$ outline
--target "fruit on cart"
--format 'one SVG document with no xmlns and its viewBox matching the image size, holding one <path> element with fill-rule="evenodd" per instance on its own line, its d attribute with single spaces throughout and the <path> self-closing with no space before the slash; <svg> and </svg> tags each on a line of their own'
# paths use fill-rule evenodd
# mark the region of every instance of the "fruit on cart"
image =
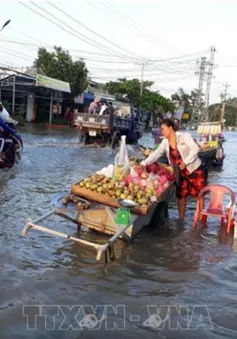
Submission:
<svg viewBox="0 0 237 339">
<path fill-rule="evenodd" d="M 63 196 L 62 203 L 63 205 L 67 205 L 68 203 L 72 203 L 76 204 L 78 209 L 81 210 L 89 209 L 90 207 L 90 203 L 82 199 L 76 195 L 72 194 L 64 197 Z"/>
<path fill-rule="evenodd" d="M 137 165 L 132 166 L 126 180 L 121 180 L 117 177 L 109 178 L 102 174 L 98 175 L 98 174 L 90 176 L 79 183 L 79 186 L 97 193 L 106 195 L 115 199 L 128 199 L 133 201 L 140 206 L 148 206 L 151 202 L 156 201 L 159 196 L 166 190 L 173 179 L 173 174 L 169 167 L 167 166 L 157 164 L 153 164 L 145 168 L 143 166 Z M 119 171 L 115 173 L 121 175 L 122 172 L 118 172 L 123 168 L 118 166 Z"/>
<path fill-rule="evenodd" d="M 133 166 L 137 164 L 141 164 L 139 163 L 143 160 L 141 159 L 140 159 L 135 156 L 130 156 L 129 158 L 130 166 Z"/>
<path fill-rule="evenodd" d="M 139 205 L 148 205 L 148 200 L 144 198 L 140 198 L 138 201 Z"/>
<path fill-rule="evenodd" d="M 133 165 L 133 170 L 135 171 L 138 176 L 138 177 L 142 178 L 141 177 L 144 172 L 144 170 L 143 166 L 139 165 L 135 165 L 134 167 Z"/>
<path fill-rule="evenodd" d="M 119 181 L 121 181 L 125 179 L 126 177 L 126 170 L 123 165 L 118 165 L 114 167 L 114 178 L 118 180 Z"/>
<path fill-rule="evenodd" d="M 143 149 L 145 148 L 140 148 L 141 151 L 144 157 L 148 157 L 153 151 L 153 150 L 149 148 Z"/>
<path fill-rule="evenodd" d="M 146 171 L 149 173 L 157 173 L 157 172 L 159 168 L 158 164 L 154 163 L 152 164 L 151 164 L 146 167 Z"/>
</svg>

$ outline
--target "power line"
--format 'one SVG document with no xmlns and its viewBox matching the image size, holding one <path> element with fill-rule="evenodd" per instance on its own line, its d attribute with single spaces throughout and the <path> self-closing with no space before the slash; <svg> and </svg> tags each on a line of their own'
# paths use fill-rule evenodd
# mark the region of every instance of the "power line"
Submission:
<svg viewBox="0 0 237 339">
<path fill-rule="evenodd" d="M 88 37 L 81 33 L 80 33 L 71 26 L 66 23 L 60 19 L 57 18 L 57 17 L 50 13 L 46 10 L 40 6 L 31 1 L 30 1 L 33 5 L 37 7 L 52 17 L 57 20 L 64 25 L 73 31 L 77 34 L 90 41 L 95 44 L 96 43 L 99 47 L 104 49 L 105 50 L 109 51 L 114 54 L 114 55 L 119 56 L 125 59 L 129 57 L 128 56 L 126 56 L 116 51 L 114 51 L 108 47 L 104 46 L 101 44 L 96 42 L 92 39 Z M 132 59 L 131 58 L 131 57 L 128 58 Z"/>
<path fill-rule="evenodd" d="M 154 58 L 150 58 L 148 59 L 154 63 L 163 62 L 168 62 L 170 66 L 178 64 L 188 64 L 196 62 L 196 58 L 195 55 L 197 56 L 197 51 L 196 54 L 189 54 L 179 56 L 170 58 L 159 58 L 161 59 Z M 34 43 L 27 41 L 12 40 L 11 41 L 12 37 L 3 36 L 2 41 L 5 42 L 13 43 L 24 46 L 24 45 L 28 46 L 37 47 L 46 47 L 54 50 L 54 46 L 43 42 L 39 44 Z M 64 49 L 68 50 L 71 52 L 76 52 L 94 55 L 107 56 L 107 54 L 100 53 L 91 51 L 88 51 L 70 48 L 65 47 Z M 132 61 L 116 61 L 115 59 L 114 63 L 135 63 Z M 219 65 L 217 66 L 226 67 L 237 67 L 237 65 Z M 21 32 L 16 30 L 15 31 L 20 33 L 20 34 L 24 35 L 25 34 Z M 33 37 L 26 35 L 27 36 L 33 40 Z M 192 57 L 191 59 L 187 59 L 188 57 Z M 41 40 L 35 40 L 36 42 Z M 99 60 L 97 61 L 102 61 L 103 63 L 103 60 Z M 200 53 L 202 52 L 201 50 Z"/>
<path fill-rule="evenodd" d="M 101 68 L 97 68 L 89 67 L 89 70 L 91 71 L 99 70 L 103 72 L 107 72 L 111 73 L 111 72 L 115 73 L 117 72 L 122 73 L 120 72 L 125 73 L 128 78 L 129 74 L 130 73 L 134 74 L 130 76 L 135 77 L 139 77 L 138 73 L 136 75 L 137 69 L 115 69 Z M 175 75 L 183 74 L 188 72 L 189 73 L 193 70 L 189 69 L 180 69 L 178 70 L 173 70 L 172 72 L 166 71 L 162 73 L 163 72 L 153 72 L 152 70 L 148 70 L 146 75 L 150 77 L 159 75 L 160 76 L 167 76 L 172 75 L 172 77 Z M 34 59 L 23 53 L 18 52 L 10 49 L 4 48 L 1 50 L 4 52 L 28 61 L 34 61 Z M 116 78 L 116 75 L 114 75 L 113 78 Z"/>
<path fill-rule="evenodd" d="M 132 62 L 125 61 L 109 60 L 99 59 L 95 59 L 87 57 L 85 57 L 81 55 L 75 55 L 71 54 L 74 56 L 77 56 L 82 59 L 85 59 L 86 61 L 90 61 L 106 63 L 117 64 L 130 64 L 135 62 L 131 61 Z M 4 42 L 17 44 L 17 45 L 33 47 L 39 48 L 40 46 L 36 44 L 28 42 L 24 42 L 12 40 L 1 40 Z M 185 60 L 183 61 L 174 61 L 170 64 L 169 62 L 169 69 L 174 66 L 186 64 L 191 64 L 195 62 L 192 60 L 189 61 Z M 103 54 L 99 54 L 95 52 L 87 51 L 81 51 L 77 49 L 73 49 L 65 48 L 65 49 L 70 51 L 71 52 L 79 52 L 83 54 L 89 54 L 101 56 L 106 56 Z M 55 46 L 47 45 L 50 47 L 46 47 L 53 50 Z M 167 62 L 164 58 L 163 63 Z M 121 69 L 122 72 L 125 69 Z M 157 68 L 155 67 L 155 69 L 159 69 Z M 172 70 L 171 68 L 171 72 L 172 74 Z M 46 46 L 41 46 L 43 47 L 45 47 Z M 179 70 L 182 71 L 182 69 Z M 111 68 L 110 71 L 112 70 Z"/>
<path fill-rule="evenodd" d="M 104 37 L 100 34 L 91 29 L 82 23 L 78 20 L 73 17 L 57 6 L 53 4 L 49 1 L 47 1 L 51 6 L 55 8 L 62 13 L 80 25 L 93 34 L 99 37 L 105 41 L 111 44 L 117 48 L 118 48 L 126 52 L 127 53 L 134 55 L 137 58 L 143 59 L 141 57 L 132 52 L 128 50 L 123 48 L 115 43 Z"/>
<path fill-rule="evenodd" d="M 117 75 L 111 76 L 101 75 L 93 73 L 93 75 L 91 72 L 91 76 L 94 78 L 100 79 L 104 79 L 115 80 L 119 78 L 125 78 L 129 80 L 133 79 L 137 79 L 140 78 L 140 75 L 125 75 L 121 76 Z M 190 79 L 190 75 L 185 75 L 187 76 L 181 76 L 183 77 L 168 79 L 162 80 L 161 79 L 162 83 L 173 82 L 179 81 L 187 79 Z M 150 78 L 149 79 L 147 78 L 146 80 L 149 80 Z"/>
<path fill-rule="evenodd" d="M 159 70 L 155 71 L 154 69 L 149 69 L 148 67 L 147 72 L 148 73 L 160 75 L 158 74 L 164 74 L 167 76 L 176 74 L 191 73 L 196 69 L 193 68 L 188 68 L 182 69 L 172 70 L 172 72 Z M 117 72 L 115 71 L 122 73 L 134 73 L 138 72 L 138 69 L 136 68 L 130 69 L 132 68 L 127 69 L 123 68 L 113 68 L 99 67 L 95 67 L 91 66 L 91 69 L 105 72 L 103 71 L 112 72 L 110 71 Z M 141 63 L 136 63 L 136 64 L 141 66 L 143 64 Z M 147 66 L 149 65 L 147 64 L 146 64 Z"/>
<path fill-rule="evenodd" d="M 200 51 L 195 53 L 176 56 L 176 57 L 165 58 L 161 58 L 153 57 L 154 58 L 146 57 L 146 58 L 150 60 L 154 63 L 163 62 L 168 62 L 172 65 L 174 64 L 191 63 L 195 61 L 196 61 L 196 57 L 204 51 Z M 20 35 L 24 35 L 28 37 L 33 41 L 38 42 L 37 44 L 29 41 L 25 41 L 13 40 L 14 38 L 3 35 L 2 37 L 2 41 L 7 42 L 18 44 L 23 46 L 24 45 L 28 46 L 39 47 L 41 46 L 53 49 L 54 47 L 53 45 L 43 42 L 40 40 L 35 39 L 29 35 L 25 34 L 22 32 L 14 29 L 14 31 L 20 34 Z M 107 54 L 90 51 L 80 50 L 79 49 L 67 48 L 65 47 L 66 50 L 95 55 L 107 56 Z M 237 67 L 237 65 L 219 65 L 221 66 L 232 67 Z M 133 61 L 129 62 L 128 63 L 133 63 Z M 127 63 L 125 60 L 124 63 Z"/>
<path fill-rule="evenodd" d="M 113 6 L 110 4 L 107 3 L 105 4 L 108 8 L 109 6 L 111 11 L 111 7 L 113 12 Z M 158 68 L 157 65 L 154 64 L 154 68 L 156 69 L 160 69 L 163 68 L 164 69 L 164 67 L 163 67 L 162 66 Z M 97 8 L 94 4 L 92 5 L 88 0 L 87 2 L 88 4 L 98 9 L 98 6 Z M 146 40 L 149 40 L 149 37 L 148 39 L 146 35 Z M 122 13 L 121 10 L 120 13 Z M 141 24 L 140 27 L 142 27 Z M 150 57 L 149 60 L 151 60 Z M 118 9 L 117 12 L 119 11 Z M 158 59 L 157 62 L 159 61 Z M 100 8 L 99 9 L 100 11 Z"/>
<path fill-rule="evenodd" d="M 121 64 L 130 64 L 135 62 L 121 61 L 111 60 L 97 59 L 81 56 L 83 55 L 78 55 L 79 58 L 84 60 L 87 61 L 97 62 L 102 63 Z M 169 72 L 166 68 L 165 71 L 167 73 L 171 73 L 180 72 L 188 70 L 189 69 L 179 68 L 176 67 L 174 70 L 172 68 Z M 173 66 L 181 65 L 184 63 L 182 62 L 175 62 L 177 63 L 170 65 Z M 24 46 L 26 44 L 21 42 L 16 41 L 16 43 Z M 123 69 L 118 70 L 122 72 L 125 71 L 125 72 L 128 70 L 124 69 Z M 108 69 L 108 71 L 114 71 L 114 69 Z M 54 47 L 50 47 L 50 49 L 54 49 Z M 16 53 L 19 51 L 11 51 Z M 37 47 L 40 47 L 36 45 L 34 45 Z M 28 55 L 24 55 L 27 57 L 28 57 Z M 77 51 L 75 48 L 74 51 Z M 6 42 L 6 40 L 3 41 Z M 191 70 L 190 67 L 189 70 Z M 28 42 L 27 45 L 28 47 Z M 88 53 L 90 53 L 89 51 Z M 76 54 L 75 56 L 77 56 Z M 101 67 L 100 69 L 102 69 Z M 155 69 L 157 69 L 156 67 Z M 177 68 L 177 72 L 176 70 Z M 164 61 L 165 63 L 165 60 Z"/>
<path fill-rule="evenodd" d="M 13 52 L 11 53 L 16 53 L 17 55 L 21 55 L 27 58 L 35 60 L 34 59 L 34 58 L 21 52 L 20 52 L 6 48 L 7 47 L 2 47 L 0 48 L 6 51 Z"/>
<path fill-rule="evenodd" d="M 148 42 L 155 44 L 155 45 L 160 47 L 160 45 L 156 40 L 158 39 L 162 41 L 167 47 L 167 41 L 161 38 L 156 36 L 153 34 L 155 38 L 155 40 L 151 39 L 151 34 L 147 34 L 145 30 L 141 25 L 137 23 L 132 19 L 128 16 L 126 15 L 120 10 L 116 7 L 116 9 L 111 3 L 105 2 L 104 1 L 104 6 L 114 14 L 118 22 L 119 22 L 118 18 L 118 13 L 119 11 L 121 15 L 119 18 L 123 20 L 122 26 L 126 25 L 132 32 L 144 39 Z M 169 47 L 170 48 L 175 49 L 173 48 L 178 48 L 172 44 L 168 43 Z"/>
<path fill-rule="evenodd" d="M 127 57 L 122 55 L 122 56 L 117 53 L 118 52 L 114 52 L 109 48 L 105 47 L 99 43 L 97 43 L 93 40 L 76 31 L 68 25 L 63 22 L 62 23 L 67 26 L 71 29 L 76 32 L 76 34 L 70 31 L 69 31 L 62 26 L 50 19 L 44 15 L 40 13 L 23 3 L 24 2 L 19 1 L 20 4 L 27 8 L 31 11 L 44 18 L 51 23 L 55 25 L 64 31 L 82 41 L 83 41 L 88 44 L 97 48 L 101 48 L 107 52 L 108 53 L 115 55 L 124 59 L 128 58 Z M 59 21 L 62 21 L 57 18 L 55 18 Z M 38 7 L 40 7 L 38 5 L 34 4 L 35 5 Z M 91 41 L 93 42 L 88 42 L 87 40 Z M 49 14 L 52 16 L 50 13 Z"/>
<path fill-rule="evenodd" d="M 20 41 L 5 39 L 3 38 L 5 37 L 1 38 L 2 43 L 3 42 L 7 42 L 20 45 L 25 46 L 38 47 L 40 46 L 35 44 L 35 43 Z"/>
<path fill-rule="evenodd" d="M 28 56 L 24 55 L 26 54 L 18 53 L 17 52 L 7 49 L 5 49 L 1 47 L 0 50 L 1 51 L 7 54 L 9 54 L 16 57 L 27 60 L 28 61 L 32 61 L 30 62 L 34 61 L 34 58 L 32 58 Z"/>
<path fill-rule="evenodd" d="M 104 10 L 99 7 L 94 4 L 96 3 L 91 3 L 90 1 L 86 1 L 87 4 L 93 8 L 97 8 L 96 9 L 104 14 Z M 135 32 L 128 26 L 126 20 L 125 22 L 121 22 L 119 19 L 121 18 L 117 18 L 115 15 L 116 20 L 122 25 L 125 26 L 130 29 L 130 30 L 136 34 L 137 34 L 136 30 Z M 110 8 L 109 11 L 111 11 Z"/>
<path fill-rule="evenodd" d="M 37 38 L 31 36 L 27 34 L 22 32 L 22 31 L 14 29 L 15 28 L 10 27 L 9 28 L 15 32 L 19 33 L 21 36 L 23 36 L 21 35 L 28 37 L 26 38 L 30 38 L 33 42 L 34 41 L 41 43 L 39 44 L 46 45 L 45 43 L 38 39 L 35 39 Z"/>
<path fill-rule="evenodd" d="M 133 28 L 134 27 L 140 34 L 144 34 L 145 32 L 144 33 L 144 28 L 139 24 L 138 24 L 132 19 L 120 10 L 121 9 L 116 8 L 108 2 L 103 1 L 105 2 L 104 3 L 107 7 L 111 8 L 112 11 L 117 14 L 118 13 L 119 13 L 123 16 L 125 17 L 121 19 L 125 19 L 123 20 L 127 22 L 127 21 L 131 21 L 130 22 Z"/>
<path fill-rule="evenodd" d="M 134 76 L 140 76 L 138 72 L 139 71 L 135 69 L 133 70 L 122 70 L 124 71 L 117 69 L 105 69 L 103 68 L 101 69 L 90 67 L 91 72 L 92 71 L 96 71 L 103 72 L 103 74 L 107 73 L 111 74 L 112 71 L 115 77 L 116 75 L 117 77 L 116 73 L 118 73 L 118 75 L 124 74 Z M 190 73 L 193 74 L 193 71 L 191 70 L 179 71 L 173 71 L 173 73 L 159 72 L 155 72 L 152 70 L 148 70 L 150 71 L 146 71 L 146 75 L 149 76 L 163 76 L 167 77 L 170 76 L 174 77 L 175 75 L 190 74 Z M 143 65 L 141 64 L 140 64 L 141 66 Z"/>
<path fill-rule="evenodd" d="M 43 47 L 54 50 L 54 46 L 53 45 L 45 44 L 41 45 L 29 42 L 19 41 L 14 40 L 2 39 L 2 42 L 7 42 L 23 46 L 35 47 L 40 48 L 38 47 Z M 88 54 L 101 56 L 105 57 L 108 55 L 100 53 L 89 51 L 84 51 L 76 49 L 67 48 L 63 48 L 71 52 L 78 52 Z M 120 61 L 114 60 L 107 60 L 91 59 L 100 62 L 111 63 L 115 63 L 130 64 L 135 62 L 133 61 L 124 61 L 118 60 Z M 80 56 L 79 56 L 80 58 L 82 57 Z"/>
</svg>

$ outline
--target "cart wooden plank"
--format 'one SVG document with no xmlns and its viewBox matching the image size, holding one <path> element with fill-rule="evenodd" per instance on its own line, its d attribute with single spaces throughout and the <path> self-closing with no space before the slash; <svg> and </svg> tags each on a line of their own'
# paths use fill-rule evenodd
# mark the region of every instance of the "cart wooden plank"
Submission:
<svg viewBox="0 0 237 339">
<path fill-rule="evenodd" d="M 99 193 L 79 186 L 80 182 L 74 185 L 73 185 L 71 189 L 71 193 L 75 194 L 89 200 L 90 201 L 94 201 L 101 204 L 115 208 L 119 208 L 119 204 L 117 200 L 117 199 L 105 194 L 101 194 Z M 146 215 L 151 205 L 146 207 L 139 206 L 135 206 L 132 210 L 133 213 L 140 215 Z"/>
<path fill-rule="evenodd" d="M 116 234 L 120 229 L 116 223 L 115 220 L 115 213 L 107 206 L 100 206 L 100 207 L 92 209 L 81 211 L 78 214 L 77 219 L 79 223 L 89 228 L 105 234 L 112 235 Z M 126 234 L 130 237 L 132 232 L 133 225 L 131 223 L 131 227 L 126 230 Z M 131 218 L 131 222 L 133 222 L 134 218 Z"/>
</svg>

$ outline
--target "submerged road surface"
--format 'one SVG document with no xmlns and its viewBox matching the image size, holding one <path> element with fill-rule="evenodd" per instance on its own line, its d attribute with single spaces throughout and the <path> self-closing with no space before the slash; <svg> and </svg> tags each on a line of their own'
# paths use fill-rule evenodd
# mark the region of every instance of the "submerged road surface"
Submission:
<svg viewBox="0 0 237 339">
<path fill-rule="evenodd" d="M 21 230 L 27 217 L 35 218 L 51 209 L 52 194 L 59 192 L 67 192 L 72 184 L 94 171 L 112 162 L 115 154 L 107 149 L 79 147 L 76 133 L 72 130 L 56 131 L 28 128 L 23 134 L 25 147 L 21 163 L 10 172 L 0 172 L 0 269 L 0 339 L 31 338 L 43 339 L 48 338 L 170 338 L 216 338 L 237 338 L 237 244 L 230 238 L 221 233 L 218 220 L 211 222 L 205 231 L 194 231 L 191 227 L 194 209 L 194 204 L 190 202 L 185 223 L 181 226 L 176 222 L 177 212 L 174 206 L 170 208 L 170 225 L 165 231 L 147 229 L 141 232 L 130 245 L 120 240 L 116 245 L 116 261 L 107 265 L 95 262 L 95 252 L 64 239 L 54 237 L 31 230 L 26 238 L 21 237 Z M 227 157 L 222 171 L 210 173 L 209 181 L 224 184 L 237 191 L 237 133 L 225 133 L 227 140 L 224 146 Z M 73 234 L 76 230 L 74 225 L 61 220 L 55 216 L 40 224 Z M 102 242 L 106 237 L 89 233 L 85 237 Z M 149 142 L 149 136 L 144 135 L 143 143 Z"/>
</svg>

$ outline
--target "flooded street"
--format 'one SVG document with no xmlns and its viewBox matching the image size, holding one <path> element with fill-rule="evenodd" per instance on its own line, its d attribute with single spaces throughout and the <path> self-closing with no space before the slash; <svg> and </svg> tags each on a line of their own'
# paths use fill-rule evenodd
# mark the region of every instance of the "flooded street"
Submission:
<svg viewBox="0 0 237 339">
<path fill-rule="evenodd" d="M 56 338 L 61 339 L 74 338 L 149 338 L 237 338 L 237 282 L 237 247 L 232 238 L 221 234 L 218 220 L 210 223 L 208 229 L 195 231 L 191 228 L 194 209 L 194 204 L 190 202 L 184 226 L 176 222 L 177 212 L 174 206 L 170 208 L 170 227 L 164 232 L 146 229 L 139 234 L 131 245 L 119 240 L 116 246 L 116 261 L 108 264 L 95 262 L 95 252 L 70 241 L 33 231 L 29 232 L 26 238 L 21 237 L 21 231 L 27 217 L 36 218 L 52 208 L 52 195 L 59 192 L 67 192 L 72 184 L 98 169 L 112 162 L 116 153 L 106 149 L 79 147 L 77 134 L 72 130 L 50 130 L 30 127 L 22 133 L 25 147 L 21 161 L 12 171 L 0 173 L 0 242 L 1 268 L 0 279 L 1 283 L 0 296 L 0 329 L 1 339 L 10 338 Z M 224 184 L 237 192 L 237 133 L 226 131 L 224 147 L 226 155 L 223 171 L 209 173 L 209 182 Z M 108 318 L 91 330 L 75 322 L 76 313 L 81 320 L 80 312 L 84 312 L 80 305 L 107 305 Z M 55 216 L 39 224 L 75 235 L 76 230 L 75 225 L 65 222 Z M 157 305 L 157 319 L 164 320 L 155 328 L 147 321 L 154 310 Z M 104 307 L 98 307 L 95 311 L 97 319 L 101 319 Z M 95 239 L 95 234 L 86 234 L 87 239 Z M 39 311 L 40 316 L 34 325 L 34 316 Z M 143 143 L 149 143 L 149 136 L 144 135 Z M 101 234 L 96 240 L 106 240 Z M 52 306 L 40 308 L 36 305 Z M 191 311 L 187 315 L 187 305 Z M 60 305 L 61 315 L 57 306 Z"/>
</svg>

